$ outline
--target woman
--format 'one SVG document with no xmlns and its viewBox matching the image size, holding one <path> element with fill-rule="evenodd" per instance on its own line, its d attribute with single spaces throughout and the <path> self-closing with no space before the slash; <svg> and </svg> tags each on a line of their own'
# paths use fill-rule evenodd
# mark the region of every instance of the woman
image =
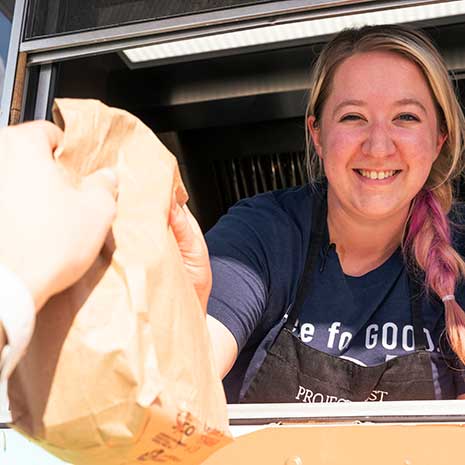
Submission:
<svg viewBox="0 0 465 465">
<path fill-rule="evenodd" d="M 228 402 L 328 402 L 456 398 L 465 393 L 465 381 L 461 372 L 465 356 L 464 289 L 457 286 L 465 271 L 460 251 L 451 244 L 448 214 L 453 203 L 452 184 L 462 169 L 464 119 L 442 60 L 425 35 L 400 26 L 378 26 L 340 32 L 325 48 L 315 65 L 308 107 L 307 121 L 312 150 L 308 150 L 310 185 L 256 196 L 236 204 L 207 235 L 214 283 L 210 294 L 208 263 L 203 245 L 179 210 L 173 210 L 172 223 L 187 266 L 203 304 L 208 300 L 208 321 L 219 369 L 224 378 Z M 455 244 L 461 238 L 454 232 Z"/>
</svg>

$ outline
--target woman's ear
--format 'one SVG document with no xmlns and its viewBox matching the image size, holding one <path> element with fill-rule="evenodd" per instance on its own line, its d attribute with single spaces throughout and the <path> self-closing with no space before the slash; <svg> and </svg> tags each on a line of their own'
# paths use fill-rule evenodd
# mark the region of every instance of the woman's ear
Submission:
<svg viewBox="0 0 465 465">
<path fill-rule="evenodd" d="M 434 161 L 437 159 L 441 151 L 444 144 L 448 138 L 448 135 L 446 131 L 440 131 L 438 135 L 437 142 L 436 151 L 436 155 Z"/>
<path fill-rule="evenodd" d="M 322 148 L 320 142 L 320 127 L 318 122 L 315 116 L 312 115 L 308 117 L 307 122 L 309 132 L 312 139 L 315 150 L 319 158 L 322 158 Z"/>
</svg>

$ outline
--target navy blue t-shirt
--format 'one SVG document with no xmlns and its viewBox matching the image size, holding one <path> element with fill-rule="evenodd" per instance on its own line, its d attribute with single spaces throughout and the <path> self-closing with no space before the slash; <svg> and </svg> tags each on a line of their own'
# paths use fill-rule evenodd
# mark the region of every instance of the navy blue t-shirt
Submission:
<svg viewBox="0 0 465 465">
<path fill-rule="evenodd" d="M 295 298 L 298 283 L 302 273 L 310 237 L 312 210 L 312 187 L 306 186 L 261 194 L 238 202 L 206 235 L 213 273 L 213 285 L 207 312 L 226 326 L 236 339 L 239 350 L 238 360 L 223 382 L 229 403 L 237 402 L 263 361 L 266 351 L 282 325 L 282 317 Z M 294 331 L 295 335 L 315 349 L 351 360 L 362 365 L 371 366 L 383 363 L 393 357 L 405 355 L 414 351 L 413 331 L 408 279 L 401 252 L 397 251 L 382 265 L 359 278 L 344 275 L 335 249 L 325 244 L 320 252 L 319 263 L 312 276 L 311 290 L 307 296 Z M 437 399 L 453 398 L 465 392 L 464 370 L 448 347 L 445 339 L 443 307 L 437 299 L 424 297 L 422 306 L 424 329 L 428 350 L 432 355 L 433 381 Z M 457 300 L 462 307 L 465 300 L 465 290 L 462 286 L 457 293 Z"/>
</svg>

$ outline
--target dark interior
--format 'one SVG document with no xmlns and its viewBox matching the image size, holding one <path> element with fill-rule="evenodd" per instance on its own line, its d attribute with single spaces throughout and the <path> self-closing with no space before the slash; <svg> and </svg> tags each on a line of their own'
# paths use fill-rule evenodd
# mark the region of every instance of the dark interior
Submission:
<svg viewBox="0 0 465 465">
<path fill-rule="evenodd" d="M 54 97 L 97 98 L 109 105 L 123 108 L 135 114 L 153 129 L 178 158 L 184 180 L 191 196 L 190 206 L 204 230 L 210 228 L 227 209 L 240 198 L 268 190 L 302 184 L 305 178 L 304 158 L 305 148 L 304 119 L 309 73 L 313 61 L 321 48 L 321 44 L 307 44 L 293 47 L 215 58 L 130 70 L 118 52 L 56 64 Z M 465 62 L 465 50 L 462 39 L 465 35 L 465 24 L 457 24 L 432 28 L 427 30 L 450 62 Z M 463 101 L 464 89 L 461 70 L 455 66 L 456 80 Z"/>
</svg>

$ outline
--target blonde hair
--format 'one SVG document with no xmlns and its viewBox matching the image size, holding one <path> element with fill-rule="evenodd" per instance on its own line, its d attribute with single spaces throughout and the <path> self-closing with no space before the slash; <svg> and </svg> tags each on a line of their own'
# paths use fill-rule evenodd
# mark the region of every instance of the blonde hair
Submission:
<svg viewBox="0 0 465 465">
<path fill-rule="evenodd" d="M 447 335 L 452 348 L 463 362 L 465 362 L 465 314 L 460 306 L 450 296 L 454 294 L 458 280 L 465 275 L 465 264 L 462 258 L 451 245 L 450 228 L 448 215 L 454 200 L 453 181 L 461 175 L 464 161 L 465 119 L 455 93 L 444 61 L 429 39 L 423 33 L 408 27 L 391 26 L 366 26 L 359 29 L 350 29 L 340 32 L 325 47 L 314 65 L 306 117 L 312 115 L 319 121 L 325 103 L 331 91 L 332 81 L 336 70 L 341 63 L 354 54 L 375 51 L 386 51 L 398 54 L 414 63 L 421 69 L 430 88 L 436 107 L 441 131 L 448 136 L 439 155 L 433 164 L 427 181 L 412 203 L 410 214 L 406 226 L 402 245 L 406 262 L 415 269 L 423 272 L 426 289 L 431 290 L 444 300 Z M 307 156 L 307 169 L 310 182 L 320 181 L 324 176 L 324 170 L 319 158 L 314 152 L 312 142 L 306 124 Z"/>
</svg>

